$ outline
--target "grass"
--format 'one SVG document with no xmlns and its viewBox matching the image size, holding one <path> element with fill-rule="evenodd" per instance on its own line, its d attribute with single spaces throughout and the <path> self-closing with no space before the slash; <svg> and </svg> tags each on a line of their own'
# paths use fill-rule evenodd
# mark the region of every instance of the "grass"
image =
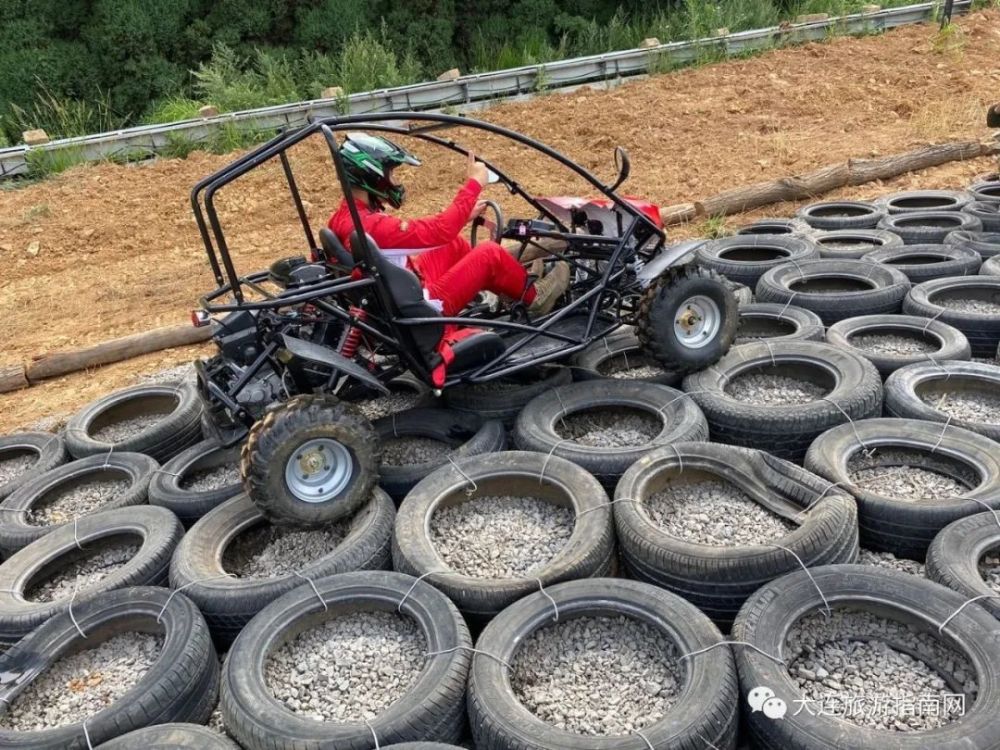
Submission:
<svg viewBox="0 0 1000 750">
<path fill-rule="evenodd" d="M 76 148 L 62 148 L 50 150 L 32 149 L 26 152 L 25 157 L 28 167 L 28 179 L 40 179 L 61 173 L 86 161 L 82 149 Z"/>
</svg>

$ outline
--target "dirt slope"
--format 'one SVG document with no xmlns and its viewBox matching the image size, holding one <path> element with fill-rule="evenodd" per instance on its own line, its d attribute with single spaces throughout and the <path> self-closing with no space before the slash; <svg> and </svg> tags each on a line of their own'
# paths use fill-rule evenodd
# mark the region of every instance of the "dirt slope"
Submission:
<svg viewBox="0 0 1000 750">
<path fill-rule="evenodd" d="M 942 46 L 932 25 L 909 27 L 878 37 L 834 40 L 633 82 L 612 90 L 587 90 L 492 108 L 479 116 L 544 140 L 603 176 L 609 175 L 612 148 L 619 143 L 629 147 L 634 161 L 629 191 L 665 204 L 697 199 L 732 186 L 804 171 L 847 158 L 885 154 L 953 138 L 984 138 L 984 106 L 1000 97 L 1000 11 L 982 11 L 960 19 L 961 34 Z M 0 192 L 0 304 L 4 315 L 0 363 L 21 362 L 36 353 L 92 343 L 115 336 L 182 321 L 212 281 L 188 203 L 189 186 L 233 158 L 197 153 L 184 160 L 166 160 L 133 166 L 84 166 L 37 185 Z M 276 257 L 302 252 L 303 241 L 277 167 L 269 166 L 220 194 L 223 221 L 241 270 L 261 267 Z M 155 355 L 54 381 L 24 392 L 0 396 L 0 433 L 50 415 L 68 412 L 102 393 L 132 382 L 138 373 L 190 359 L 199 349 L 193 348 Z M 293 156 L 313 224 L 319 227 L 338 198 L 328 160 L 320 146 L 305 144 Z M 580 192 L 581 186 L 516 148 L 500 148 L 489 138 L 474 142 L 477 149 L 524 178 L 525 185 L 543 194 Z M 410 213 L 433 211 L 447 200 L 460 178 L 461 163 L 436 161 L 409 175 Z M 862 197 L 897 188 L 963 186 L 993 165 L 983 160 L 913 174 L 886 186 L 866 186 L 840 194 Z M 781 206 L 766 212 L 774 216 L 793 211 L 795 206 Z M 698 231 L 695 225 L 674 232 L 680 236 Z"/>
</svg>

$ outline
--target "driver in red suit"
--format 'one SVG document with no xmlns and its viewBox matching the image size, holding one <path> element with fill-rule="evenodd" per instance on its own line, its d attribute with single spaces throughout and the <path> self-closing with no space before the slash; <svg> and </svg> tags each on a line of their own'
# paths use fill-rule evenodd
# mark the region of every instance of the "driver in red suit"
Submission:
<svg viewBox="0 0 1000 750">
<path fill-rule="evenodd" d="M 392 182 L 392 170 L 401 164 L 419 165 L 417 158 L 384 138 L 352 132 L 339 149 L 353 190 L 350 199 L 354 201 L 366 232 L 393 263 L 406 266 L 418 276 L 428 301 L 438 306 L 445 316 L 456 316 L 482 291 L 487 290 L 514 302 L 525 303 L 531 315 L 546 315 L 569 286 L 569 266 L 564 262 L 556 263 L 551 271 L 541 278 L 530 275 L 512 254 L 495 242 L 482 242 L 473 247 L 462 235 L 463 229 L 483 211 L 478 197 L 488 180 L 488 169 L 470 154 L 467 179 L 450 205 L 438 214 L 416 219 L 401 219 L 385 212 L 385 205 L 400 208 L 405 197 L 405 188 Z M 346 197 L 329 221 L 329 227 L 346 246 L 354 227 Z"/>
</svg>

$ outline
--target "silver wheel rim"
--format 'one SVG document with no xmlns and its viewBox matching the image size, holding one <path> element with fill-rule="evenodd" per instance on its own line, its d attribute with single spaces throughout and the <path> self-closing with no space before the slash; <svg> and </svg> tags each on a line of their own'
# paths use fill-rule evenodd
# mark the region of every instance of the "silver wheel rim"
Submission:
<svg viewBox="0 0 1000 750">
<path fill-rule="evenodd" d="M 309 503 L 323 503 L 340 494 L 349 484 L 353 475 L 353 461 L 351 453 L 341 442 L 328 438 L 318 438 L 305 442 L 293 452 L 286 463 L 285 480 L 289 491 L 299 500 Z"/>
<path fill-rule="evenodd" d="M 682 346 L 691 349 L 700 349 L 710 344 L 716 337 L 721 327 L 722 315 L 718 304 L 709 297 L 702 295 L 696 295 L 685 300 L 680 306 L 675 314 L 674 327 L 675 335 Z"/>
</svg>

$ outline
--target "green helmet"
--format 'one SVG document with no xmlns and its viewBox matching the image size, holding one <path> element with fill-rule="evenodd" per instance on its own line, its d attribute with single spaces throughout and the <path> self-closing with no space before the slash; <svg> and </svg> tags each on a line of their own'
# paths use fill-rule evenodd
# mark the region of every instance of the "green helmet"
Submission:
<svg viewBox="0 0 1000 750">
<path fill-rule="evenodd" d="M 421 166 L 421 161 L 412 154 L 385 138 L 364 133 L 354 132 L 348 134 L 339 151 L 343 161 L 350 184 L 367 192 L 376 203 L 384 201 L 395 208 L 400 208 L 405 198 L 405 188 L 392 182 L 391 175 L 393 168 L 402 165 Z"/>
</svg>

